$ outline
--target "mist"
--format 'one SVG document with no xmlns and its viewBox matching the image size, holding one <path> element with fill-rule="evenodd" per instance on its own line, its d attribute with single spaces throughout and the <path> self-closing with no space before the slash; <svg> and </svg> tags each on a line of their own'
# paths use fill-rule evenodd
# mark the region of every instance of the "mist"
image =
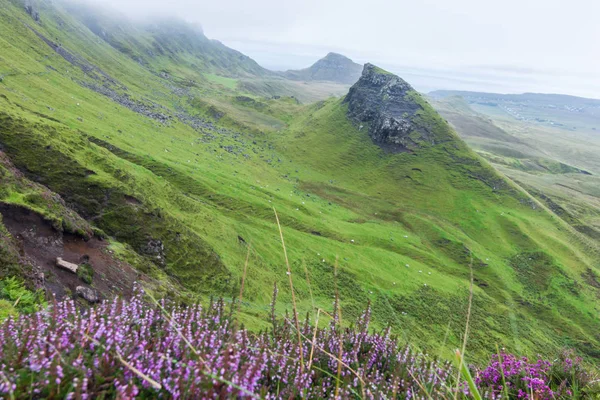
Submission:
<svg viewBox="0 0 600 400">
<path fill-rule="evenodd" d="M 600 3 L 595 0 L 576 0 L 566 3 L 561 0 L 506 0 L 498 3 L 475 0 L 369 1 L 344 0 L 288 2 L 276 0 L 245 1 L 241 0 L 206 1 L 174 0 L 167 2 L 155 0 L 91 0 L 137 19 L 158 16 L 175 16 L 201 25 L 206 35 L 248 55 L 267 68 L 281 70 L 306 67 L 330 51 L 339 52 L 359 62 L 373 62 L 402 75 L 423 91 L 438 89 L 464 89 L 507 93 L 528 92 L 561 93 L 600 98 L 600 73 L 597 66 L 600 61 L 600 51 L 596 43 L 600 38 L 600 25 L 595 21 L 600 12 Z"/>
</svg>

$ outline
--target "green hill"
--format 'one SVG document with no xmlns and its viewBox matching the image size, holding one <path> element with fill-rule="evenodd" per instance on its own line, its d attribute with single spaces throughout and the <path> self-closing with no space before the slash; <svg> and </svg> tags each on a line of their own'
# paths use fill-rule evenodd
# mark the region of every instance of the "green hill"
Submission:
<svg viewBox="0 0 600 400">
<path fill-rule="evenodd" d="M 62 4 L 66 11 L 80 22 L 100 39 L 104 41 L 123 54 L 135 61 L 158 73 L 168 74 L 169 68 L 175 64 L 182 68 L 205 71 L 229 77 L 246 77 L 269 76 L 274 74 L 258 65 L 254 60 L 235 50 L 228 48 L 218 41 L 208 39 L 199 26 L 191 25 L 180 20 L 166 17 L 149 19 L 144 22 L 134 23 L 125 18 L 116 16 L 112 13 L 86 3 L 78 2 L 66 2 Z M 44 3 L 40 1 L 39 5 L 43 11 Z"/>
<path fill-rule="evenodd" d="M 164 28 L 163 33 L 134 24 L 124 32 L 101 22 L 91 22 L 71 8 L 40 1 L 28 9 L 20 0 L 0 0 L 0 178 L 1 230 L 0 262 L 2 275 L 17 273 L 59 295 L 75 294 L 81 281 L 54 266 L 57 255 L 76 263 L 88 263 L 95 272 L 91 286 L 105 296 L 125 290 L 128 283 L 139 279 L 155 291 L 185 297 L 238 296 L 247 253 L 248 259 L 241 321 L 255 329 L 266 325 L 273 282 L 279 282 L 281 307 L 289 306 L 291 299 L 274 207 L 280 218 L 300 310 L 305 313 L 317 306 L 330 311 L 337 284 L 344 314 L 352 321 L 371 301 L 375 326 L 390 326 L 402 339 L 445 356 L 460 343 L 464 327 L 471 269 L 476 283 L 468 353 L 485 358 L 498 344 L 523 353 L 551 353 L 564 346 L 573 347 L 590 359 L 598 358 L 598 247 L 570 227 L 521 188 L 507 180 L 470 149 L 418 93 L 398 77 L 369 64 L 348 95 L 303 106 L 293 97 L 261 97 L 238 86 L 238 76 L 269 74 L 250 60 L 209 40 L 211 50 L 203 50 L 201 33 L 186 34 L 188 28 Z M 164 39 L 170 51 L 147 53 Z M 49 251 L 34 250 L 50 242 Z"/>
<path fill-rule="evenodd" d="M 506 114 L 499 115 L 493 110 L 498 107 L 483 106 L 479 103 L 454 96 L 434 100 L 433 105 L 455 128 L 462 138 L 474 149 L 497 169 L 527 190 L 545 204 L 556 214 L 580 232 L 595 240 L 600 239 L 600 198 L 598 174 L 598 158 L 594 155 L 599 151 L 600 139 L 593 131 L 579 131 L 564 127 L 550 126 L 540 122 L 542 115 L 559 100 L 565 98 L 575 103 L 584 104 L 593 100 L 558 96 L 531 96 L 539 99 L 537 104 L 522 101 L 521 105 L 528 108 L 534 118 L 527 120 Z M 565 104 L 563 111 L 552 114 L 555 119 L 568 110 L 569 118 L 581 127 L 593 115 L 594 105 L 590 106 L 586 109 L 579 109 Z M 541 103 L 544 98 L 549 102 Z M 516 94 L 513 99 L 520 98 Z M 600 122 L 596 115 L 596 122 Z M 477 113 L 472 107 L 477 108 Z"/>
</svg>

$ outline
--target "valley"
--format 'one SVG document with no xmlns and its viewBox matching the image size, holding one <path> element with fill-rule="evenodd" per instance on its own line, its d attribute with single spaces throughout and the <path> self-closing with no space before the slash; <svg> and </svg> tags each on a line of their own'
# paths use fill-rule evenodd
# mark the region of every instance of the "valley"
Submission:
<svg viewBox="0 0 600 400">
<path fill-rule="evenodd" d="M 133 281 L 140 282 L 147 292 L 188 304 L 220 296 L 230 305 L 244 287 L 238 320 L 251 331 L 267 330 L 274 282 L 279 289 L 278 315 L 293 307 L 285 256 L 289 259 L 298 315 L 314 314 L 316 309 L 331 311 L 337 293 L 345 321 L 357 320 L 369 303 L 372 308 L 372 330 L 389 327 L 400 342 L 447 359 L 461 346 L 471 294 L 473 304 L 467 353 L 474 360 L 484 360 L 500 346 L 522 354 L 552 355 L 564 347 L 573 348 L 591 364 L 599 363 L 600 221 L 597 108 L 575 120 L 569 114 L 552 112 L 538 104 L 534 107 L 490 106 L 468 97 L 424 96 L 400 78 L 371 64 L 359 68 L 346 57 L 331 54 L 308 69 L 283 73 L 266 70 L 248 57 L 206 37 L 197 27 L 168 19 L 141 24 L 68 3 L 37 1 L 29 8 L 20 0 L 0 0 L 0 255 L 0 277 L 20 276 L 29 286 L 89 305 L 76 287 L 92 288 L 102 299 L 131 294 Z M 70 262 L 89 265 L 95 272 L 90 284 L 53 266 L 59 256 Z M 278 214 L 285 243 L 285 255 L 274 213 Z M 46 255 L 33 250 L 52 240 Z"/>
</svg>

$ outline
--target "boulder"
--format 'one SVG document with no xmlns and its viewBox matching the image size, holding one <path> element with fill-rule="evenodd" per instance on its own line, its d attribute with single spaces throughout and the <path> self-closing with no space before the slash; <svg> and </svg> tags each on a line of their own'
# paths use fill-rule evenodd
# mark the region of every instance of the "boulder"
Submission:
<svg viewBox="0 0 600 400">
<path fill-rule="evenodd" d="M 76 294 L 87 301 L 92 304 L 97 303 L 101 300 L 96 290 L 93 289 L 88 287 L 81 286 L 77 286 L 76 289 Z"/>
<path fill-rule="evenodd" d="M 59 256 L 56 260 L 56 266 L 60 268 L 76 274 L 78 269 L 78 265 L 64 260 L 60 257 Z"/>
</svg>

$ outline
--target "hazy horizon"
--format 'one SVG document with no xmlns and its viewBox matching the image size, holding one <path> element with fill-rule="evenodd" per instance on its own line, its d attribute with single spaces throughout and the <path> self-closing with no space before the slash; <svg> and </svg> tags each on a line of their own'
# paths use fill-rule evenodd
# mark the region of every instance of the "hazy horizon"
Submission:
<svg viewBox="0 0 600 400">
<path fill-rule="evenodd" d="M 513 93 L 533 92 L 566 94 L 600 99 L 600 74 L 597 70 L 600 52 L 591 50 L 595 38 L 600 38 L 600 26 L 593 20 L 595 15 L 600 15 L 600 4 L 592 0 L 573 0 L 565 10 L 560 0 L 508 0 L 500 4 L 481 4 L 476 0 L 454 0 L 451 6 L 442 0 L 426 0 L 417 4 L 402 1 L 388 4 L 385 0 L 372 0 L 367 10 L 361 2 L 334 0 L 325 3 L 312 0 L 292 5 L 274 0 L 259 0 L 249 3 L 239 0 L 209 1 L 173 0 L 167 5 L 157 0 L 91 0 L 135 18 L 172 15 L 201 25 L 206 35 L 248 55 L 266 68 L 277 70 L 306 68 L 330 51 L 341 53 L 360 63 L 372 62 L 402 76 L 421 91 L 447 89 Z"/>
</svg>

